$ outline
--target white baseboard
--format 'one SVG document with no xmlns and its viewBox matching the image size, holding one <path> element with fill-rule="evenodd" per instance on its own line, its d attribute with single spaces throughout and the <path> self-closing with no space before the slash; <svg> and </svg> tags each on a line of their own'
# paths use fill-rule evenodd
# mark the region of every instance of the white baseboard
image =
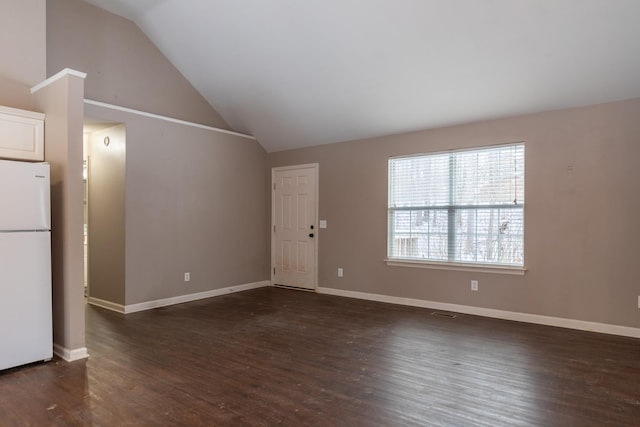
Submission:
<svg viewBox="0 0 640 427">
<path fill-rule="evenodd" d="M 92 305 L 93 305 L 113 311 L 124 314 L 125 312 L 125 306 L 123 305 L 104 300 L 92 297 L 88 297 L 87 302 Z"/>
<path fill-rule="evenodd" d="M 167 306 L 223 295 L 253 289 L 270 286 L 270 281 L 264 281 L 238 285 L 196 293 L 145 302 L 122 306 L 113 303 L 114 308 L 104 307 L 126 314 Z"/>
<path fill-rule="evenodd" d="M 88 358 L 89 356 L 88 352 L 86 347 L 76 348 L 78 349 L 68 349 L 57 344 L 54 344 L 53 348 L 54 354 L 60 357 L 64 360 L 68 362 L 72 362 L 78 360 Z"/>
<path fill-rule="evenodd" d="M 636 338 L 640 338 L 640 328 L 622 326 L 570 319 L 524 313 L 453 304 L 423 300 L 352 291 L 323 287 L 317 287 L 317 293 L 375 301 L 410 306 L 468 314 L 472 315 L 551 326 L 609 334 Z"/>
</svg>

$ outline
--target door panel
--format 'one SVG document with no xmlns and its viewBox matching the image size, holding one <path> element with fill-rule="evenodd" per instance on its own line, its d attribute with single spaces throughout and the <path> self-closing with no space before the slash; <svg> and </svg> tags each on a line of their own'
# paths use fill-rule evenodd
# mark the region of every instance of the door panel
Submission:
<svg viewBox="0 0 640 427">
<path fill-rule="evenodd" d="M 272 275 L 273 283 L 283 285 L 311 289 L 315 289 L 317 280 L 316 275 L 317 231 L 317 165 L 283 168 L 277 168 L 273 170 L 273 196 Z"/>
</svg>

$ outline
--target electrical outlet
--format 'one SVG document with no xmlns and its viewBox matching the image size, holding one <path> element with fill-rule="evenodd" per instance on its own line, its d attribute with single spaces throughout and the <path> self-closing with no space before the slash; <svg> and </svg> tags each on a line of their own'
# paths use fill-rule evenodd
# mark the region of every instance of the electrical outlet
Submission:
<svg viewBox="0 0 640 427">
<path fill-rule="evenodd" d="M 190 282 L 190 272 L 185 272 L 184 275 L 184 282 Z"/>
<path fill-rule="evenodd" d="M 471 290 L 474 291 L 478 291 L 478 281 L 476 280 L 471 280 Z"/>
<path fill-rule="evenodd" d="M 338 268 L 337 273 L 338 277 L 343 277 L 343 268 Z"/>
<path fill-rule="evenodd" d="M 638 296 L 638 307 L 640 310 L 640 296 Z"/>
</svg>

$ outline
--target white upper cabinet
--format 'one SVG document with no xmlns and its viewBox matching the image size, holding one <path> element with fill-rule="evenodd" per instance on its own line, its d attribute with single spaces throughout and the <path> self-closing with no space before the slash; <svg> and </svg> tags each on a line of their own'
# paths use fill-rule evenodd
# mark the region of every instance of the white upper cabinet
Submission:
<svg viewBox="0 0 640 427">
<path fill-rule="evenodd" d="M 34 161 L 44 161 L 44 122 L 45 114 L 0 106 L 0 158 Z"/>
</svg>

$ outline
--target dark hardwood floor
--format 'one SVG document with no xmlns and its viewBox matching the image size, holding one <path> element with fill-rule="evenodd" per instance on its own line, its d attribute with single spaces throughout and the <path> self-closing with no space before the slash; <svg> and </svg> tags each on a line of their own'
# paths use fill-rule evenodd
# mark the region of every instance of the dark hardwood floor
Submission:
<svg viewBox="0 0 640 427">
<path fill-rule="evenodd" d="M 0 372 L 0 426 L 199 426 L 306 426 L 640 426 L 640 340 L 463 315 L 452 318 L 431 315 L 432 311 L 275 288 L 264 288 L 125 316 L 94 307 L 87 306 L 87 344 L 91 358 L 69 364 L 58 359 Z"/>
</svg>

